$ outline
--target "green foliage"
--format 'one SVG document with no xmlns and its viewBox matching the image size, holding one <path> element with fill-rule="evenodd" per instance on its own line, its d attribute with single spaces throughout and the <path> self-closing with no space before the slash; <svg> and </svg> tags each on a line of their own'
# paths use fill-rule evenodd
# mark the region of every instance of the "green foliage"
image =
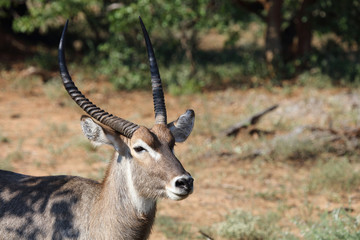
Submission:
<svg viewBox="0 0 360 240">
<path fill-rule="evenodd" d="M 227 34 L 229 29 L 229 46 L 236 42 L 239 32 L 233 28 L 237 23 L 232 20 L 232 15 L 244 20 L 248 18 L 240 11 L 235 10 L 230 4 L 203 0 L 193 1 L 189 0 L 181 1 L 154 0 L 124 1 L 120 3 L 108 3 L 97 0 L 86 1 L 82 0 L 51 1 L 33 0 L 22 3 L 18 3 L 7 1 L 1 5 L 3 10 L 10 7 L 16 8 L 23 4 L 27 11 L 19 17 L 13 20 L 13 29 L 18 32 L 27 33 L 39 32 L 44 35 L 52 31 L 60 32 L 66 18 L 70 18 L 68 47 L 72 41 L 73 36 L 80 44 L 83 50 L 88 50 L 85 59 L 85 63 L 95 65 L 97 72 L 106 75 L 115 87 L 124 89 L 144 88 L 150 86 L 148 69 L 144 44 L 138 21 L 138 15 L 142 16 L 151 37 L 164 80 L 165 85 L 169 85 L 170 91 L 176 94 L 198 92 L 205 86 L 214 86 L 222 84 L 222 78 L 230 79 L 231 82 L 236 82 L 244 75 L 248 76 L 255 73 L 259 70 L 258 66 L 265 66 L 252 59 L 251 52 L 240 53 L 240 61 L 232 57 L 238 53 L 226 56 L 231 50 L 224 53 L 216 63 L 208 63 L 209 56 L 199 53 L 198 47 L 199 33 L 205 33 L 214 27 Z M 37 56 L 33 59 L 39 66 L 52 69 L 53 61 L 49 61 L 50 54 L 45 53 Z M 264 70 L 260 70 L 258 75 L 264 76 Z M 229 62 L 229 56 L 232 63 L 223 65 L 224 61 Z M 224 14 L 225 10 L 229 14 Z"/>
<path fill-rule="evenodd" d="M 306 71 L 302 73 L 298 76 L 298 83 L 300 86 L 304 86 L 313 87 L 320 89 L 328 88 L 333 86 L 332 81 L 333 83 L 333 79 L 331 79 L 328 75 L 321 73 L 322 72 L 318 69 L 313 69 L 310 71 Z"/>
<path fill-rule="evenodd" d="M 354 217 L 350 215 L 341 208 L 335 210 L 330 213 L 325 213 L 321 215 L 320 220 L 316 222 L 304 223 L 298 223 L 303 235 L 306 240 L 320 239 L 333 240 L 353 240 L 360 239 L 360 216 Z"/>
<path fill-rule="evenodd" d="M 110 80 L 118 88 L 132 89 L 135 88 L 141 88 L 149 86 L 149 76 L 145 50 L 142 34 L 139 27 L 138 20 L 138 15 L 141 15 L 151 36 L 157 57 L 165 83 L 171 86 L 170 91 L 177 94 L 180 88 L 182 92 L 187 93 L 198 91 L 206 84 L 206 78 L 203 79 L 202 68 L 193 71 L 186 61 L 192 64 L 195 60 L 193 54 L 197 47 L 197 36 L 200 31 L 206 31 L 206 28 L 216 23 L 213 18 L 217 13 L 208 10 L 209 0 L 189 1 L 171 1 L 159 0 L 153 1 L 141 0 L 136 2 L 132 2 L 125 5 L 110 12 L 107 16 L 110 34 L 108 39 L 97 48 L 104 58 L 100 63 L 100 71 L 111 77 Z M 191 54 L 184 61 L 186 51 Z"/>
<path fill-rule="evenodd" d="M 8 14 L 6 10 L 10 8 L 12 1 L 10 0 L 0 0 L 0 18 L 4 18 L 8 16 Z"/>
<path fill-rule="evenodd" d="M 293 29 L 294 20 L 300 13 L 302 22 L 312 21 L 313 33 L 334 33 L 341 37 L 336 43 L 330 41 L 322 47 L 305 56 L 287 61 L 284 56 L 276 56 L 275 69 L 270 71 L 264 57 L 265 47 L 243 45 L 239 48 L 239 42 L 242 38 L 241 30 L 254 33 L 249 26 L 253 23 L 259 24 L 267 18 L 267 12 L 259 2 L 248 3 L 247 8 L 230 1 L 195 0 L 174 0 L 141 0 L 133 1 L 127 0 L 119 2 L 92 0 L 74 0 L 56 1 L 34 0 L 22 1 L 0 0 L 0 18 L 5 19 L 12 24 L 12 29 L 16 32 L 47 36 L 49 41 L 56 43 L 66 19 L 70 19 L 67 48 L 69 54 L 70 46 L 77 45 L 76 49 L 83 54 L 84 63 L 94 66 L 96 74 L 104 74 L 118 88 L 125 89 L 144 88 L 150 86 L 145 47 L 138 21 L 138 16 L 142 16 L 151 37 L 165 84 L 169 86 L 169 91 L 175 94 L 198 92 L 205 88 L 214 88 L 226 85 L 255 87 L 263 84 L 263 79 L 269 79 L 274 84 L 280 84 L 284 79 L 293 78 L 308 69 L 318 69 L 320 77 L 324 76 L 324 81 L 330 80 L 331 84 L 360 83 L 360 67 L 357 46 L 360 40 L 360 30 L 358 26 L 360 9 L 359 2 L 355 0 L 340 1 L 332 0 L 314 1 L 301 11 L 302 3 L 295 0 L 283 0 L 281 30 L 285 37 Z M 215 29 L 227 37 L 222 51 L 199 50 L 199 39 L 209 31 Z M 41 67 L 51 70 L 57 65 L 52 53 L 40 53 L 31 60 Z M 313 78 L 305 74 L 300 77 L 301 84 L 307 83 L 306 78 Z M 262 31 L 259 36 L 265 36 Z"/>
<path fill-rule="evenodd" d="M 310 55 L 308 63 L 310 67 L 314 67 L 320 70 L 320 73 L 329 77 L 332 84 L 336 85 L 349 83 L 356 84 L 360 84 L 360 61 L 359 52 L 354 50 L 346 50 L 345 46 L 341 46 L 340 44 L 333 40 L 329 40 L 322 48 L 316 51 Z"/>
<path fill-rule="evenodd" d="M 311 9 L 314 17 L 313 21 L 315 30 L 320 33 L 334 33 L 343 38 L 341 39 L 350 42 L 360 42 L 360 28 L 359 24 L 360 18 L 360 2 L 357 0 L 348 0 L 344 1 L 330 0 L 322 0 L 320 1 L 315 1 L 315 3 Z"/>
<path fill-rule="evenodd" d="M 102 6 L 102 1 L 96 0 L 76 0 L 54 1 L 34 0 L 26 1 L 26 6 L 28 10 L 28 14 L 21 17 L 15 18 L 13 24 L 13 30 L 24 33 L 31 33 L 38 29 L 41 32 L 45 33 L 51 28 L 58 27 L 64 24 L 63 23 L 64 19 L 69 18 L 74 18 L 81 22 L 87 22 L 82 19 L 92 17 Z M 55 19 L 59 19 L 56 22 Z"/>
<path fill-rule="evenodd" d="M 168 86 L 169 92 L 175 95 L 184 94 L 190 94 L 195 92 L 199 92 L 207 83 L 206 73 L 205 72 L 206 70 L 200 67 L 195 74 L 191 74 L 190 70 L 190 66 L 186 64 L 175 64 L 164 70 L 166 71 L 164 73 L 162 76 L 166 85 Z"/>
</svg>

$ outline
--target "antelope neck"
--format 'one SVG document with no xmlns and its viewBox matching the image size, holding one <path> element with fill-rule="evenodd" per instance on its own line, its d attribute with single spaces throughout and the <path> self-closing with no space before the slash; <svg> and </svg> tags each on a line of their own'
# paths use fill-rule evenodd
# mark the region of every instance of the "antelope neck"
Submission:
<svg viewBox="0 0 360 240">
<path fill-rule="evenodd" d="M 139 195 L 133 183 L 131 169 L 131 159 L 120 155 L 116 153 L 113 160 L 108 167 L 106 175 L 102 183 L 102 189 L 96 202 L 95 212 L 93 212 L 91 220 L 90 228 L 94 229 L 94 224 L 99 231 L 100 232 L 92 234 L 95 236 L 101 236 L 101 226 L 112 229 L 109 231 L 115 233 L 117 232 L 119 236 L 126 236 L 130 239 L 146 239 L 149 235 L 154 221 L 156 209 L 156 201 L 151 199 L 145 199 L 140 196 Z"/>
<path fill-rule="evenodd" d="M 124 204 L 124 208 L 128 209 L 132 209 L 137 215 L 141 217 L 145 215 L 151 214 L 152 210 L 156 207 L 156 200 L 151 199 L 147 199 L 139 195 L 139 194 L 134 184 L 132 174 L 132 164 L 131 166 L 132 159 L 129 157 L 122 156 L 117 153 L 115 153 L 114 159 L 111 163 L 107 171 L 106 177 L 103 182 L 103 193 L 109 192 L 108 194 L 116 198 Z"/>
</svg>

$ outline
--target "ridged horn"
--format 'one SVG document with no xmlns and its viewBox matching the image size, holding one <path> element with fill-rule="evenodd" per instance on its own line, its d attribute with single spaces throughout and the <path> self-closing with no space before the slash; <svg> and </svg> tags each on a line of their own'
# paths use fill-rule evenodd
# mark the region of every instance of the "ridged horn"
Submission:
<svg viewBox="0 0 360 240">
<path fill-rule="evenodd" d="M 65 56 L 63 48 L 65 43 L 65 36 L 67 29 L 68 23 L 68 19 L 62 33 L 59 45 L 58 54 L 58 58 L 60 73 L 64 86 L 68 93 L 75 102 L 87 113 L 92 117 L 101 123 L 115 130 L 126 137 L 131 138 L 133 134 L 139 127 L 138 125 L 108 113 L 95 105 L 80 92 L 72 80 L 67 68 L 65 60 Z"/>
<path fill-rule="evenodd" d="M 139 19 L 143 33 L 146 45 L 149 60 L 151 76 L 152 88 L 154 106 L 155 116 L 155 123 L 158 124 L 167 124 L 167 118 L 166 109 L 163 90 L 160 75 L 157 64 L 154 52 L 152 46 L 151 42 L 146 29 L 140 16 L 139 15 Z"/>
</svg>

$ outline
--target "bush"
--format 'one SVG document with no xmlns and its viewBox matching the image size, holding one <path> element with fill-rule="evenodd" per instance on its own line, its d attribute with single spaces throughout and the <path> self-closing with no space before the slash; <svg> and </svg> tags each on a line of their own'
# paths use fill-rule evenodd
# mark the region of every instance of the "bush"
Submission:
<svg viewBox="0 0 360 240">
<path fill-rule="evenodd" d="M 248 212 L 241 210 L 235 210 L 227 216 L 225 221 L 220 223 L 217 227 L 217 231 L 219 235 L 228 239 L 250 240 L 273 239 L 279 239 L 279 230 L 276 226 L 276 222 L 278 221 L 278 215 L 271 213 L 264 216 L 255 216 Z"/>
<path fill-rule="evenodd" d="M 320 239 L 327 240 L 356 240 L 360 239 L 360 216 L 354 217 L 351 216 L 342 209 L 341 208 L 335 210 L 330 213 L 326 213 L 321 216 L 319 221 L 306 224 L 303 223 L 299 224 L 303 235 L 306 240 Z"/>
</svg>

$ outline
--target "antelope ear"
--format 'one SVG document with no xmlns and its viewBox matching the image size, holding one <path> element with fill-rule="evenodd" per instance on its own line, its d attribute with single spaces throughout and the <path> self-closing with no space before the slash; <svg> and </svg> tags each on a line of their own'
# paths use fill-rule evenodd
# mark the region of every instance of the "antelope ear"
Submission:
<svg viewBox="0 0 360 240">
<path fill-rule="evenodd" d="M 119 153 L 121 150 L 123 145 L 124 145 L 119 133 L 105 126 L 103 126 L 95 122 L 91 117 L 83 115 L 81 118 L 81 125 L 84 135 L 96 146 L 98 146 L 104 144 L 110 145 L 113 146 Z"/>
<path fill-rule="evenodd" d="M 85 136 L 95 145 L 100 145 L 104 144 L 113 145 L 112 143 L 107 136 L 107 135 L 102 127 L 94 121 L 91 117 L 83 115 L 81 118 L 81 124 L 82 130 Z"/>
<path fill-rule="evenodd" d="M 175 142 L 184 142 L 188 137 L 192 131 L 194 124 L 195 118 L 195 114 L 193 110 L 192 109 L 188 109 L 185 113 L 180 116 L 177 120 L 170 123 L 166 126 L 170 129 L 175 139 Z"/>
</svg>

